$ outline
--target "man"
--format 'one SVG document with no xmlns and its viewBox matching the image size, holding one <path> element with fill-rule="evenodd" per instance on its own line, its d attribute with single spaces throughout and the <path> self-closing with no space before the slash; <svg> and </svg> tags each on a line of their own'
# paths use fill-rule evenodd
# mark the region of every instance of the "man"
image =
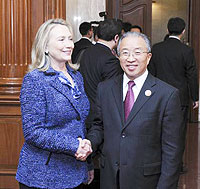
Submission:
<svg viewBox="0 0 200 189">
<path fill-rule="evenodd" d="M 142 28 L 138 25 L 135 25 L 131 26 L 131 27 L 130 31 L 133 32 L 137 32 L 142 33 Z"/>
<path fill-rule="evenodd" d="M 119 59 L 113 55 L 112 50 L 117 46 L 120 34 L 121 34 L 122 27 L 120 23 L 114 19 L 107 19 L 100 22 L 97 31 L 98 40 L 96 44 L 90 47 L 85 51 L 81 60 L 80 71 L 83 77 L 85 90 L 90 102 L 90 112 L 87 121 L 86 126 L 89 128 L 92 121 L 95 110 L 95 102 L 96 96 L 97 86 L 100 82 L 122 73 L 120 66 Z"/>
<path fill-rule="evenodd" d="M 162 81 L 150 75 L 146 69 L 151 57 L 149 39 L 143 34 L 135 32 L 129 32 L 124 34 L 120 40 L 118 47 L 118 51 L 120 60 L 120 64 L 124 72 L 124 74 L 100 83 L 98 86 L 96 113 L 93 124 L 87 136 L 91 142 L 94 152 L 100 144 L 104 141 L 101 157 L 100 166 L 101 172 L 100 179 L 101 189 L 132 189 L 176 189 L 179 176 L 179 167 L 182 155 L 182 147 L 181 143 L 182 139 L 182 115 L 178 90 Z M 132 88 L 128 87 L 134 80 L 134 85 Z M 129 106 L 134 102 L 132 108 Z"/>
<path fill-rule="evenodd" d="M 91 39 L 93 35 L 93 29 L 91 25 L 92 24 L 88 22 L 84 22 L 79 26 L 79 30 L 82 36 L 82 38 L 74 44 L 74 49 L 72 55 L 72 63 L 76 64 L 78 60 L 78 65 L 79 63 L 80 65 L 80 59 L 79 61 L 78 58 L 81 59 L 81 57 L 86 48 L 87 48 L 92 45 Z"/>
<path fill-rule="evenodd" d="M 186 133 L 188 113 L 189 101 L 191 96 L 193 103 L 193 109 L 198 107 L 199 102 L 198 101 L 199 97 L 198 90 L 199 92 L 198 85 L 198 81 L 196 64 L 193 49 L 184 44 L 180 41 L 184 34 L 185 30 L 185 23 L 183 19 L 178 17 L 169 19 L 167 27 L 168 27 L 169 37 L 168 39 L 164 41 L 154 45 L 152 49 L 152 57 L 150 63 L 148 67 L 149 71 L 155 76 L 175 87 L 179 89 L 182 109 L 184 116 L 184 125 L 183 123 L 184 131 L 184 135 L 186 138 Z M 185 171 L 182 165 L 181 172 Z M 184 138 L 183 144 L 185 144 L 185 140 Z"/>
</svg>

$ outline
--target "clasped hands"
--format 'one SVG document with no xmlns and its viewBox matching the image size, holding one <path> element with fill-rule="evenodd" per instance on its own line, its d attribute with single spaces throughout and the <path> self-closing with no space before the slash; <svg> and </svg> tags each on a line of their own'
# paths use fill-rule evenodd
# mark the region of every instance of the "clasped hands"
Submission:
<svg viewBox="0 0 200 189">
<path fill-rule="evenodd" d="M 76 159 L 82 161 L 86 161 L 87 158 L 92 152 L 91 142 L 89 140 L 85 139 L 78 138 L 79 142 L 79 146 L 75 155 Z"/>
</svg>

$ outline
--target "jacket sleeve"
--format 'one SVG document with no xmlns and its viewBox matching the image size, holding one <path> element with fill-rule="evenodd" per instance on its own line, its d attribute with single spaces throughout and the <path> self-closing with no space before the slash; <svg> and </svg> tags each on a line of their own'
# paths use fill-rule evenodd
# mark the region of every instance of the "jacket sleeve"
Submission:
<svg viewBox="0 0 200 189">
<path fill-rule="evenodd" d="M 160 189 L 176 189 L 177 187 L 179 177 L 180 165 L 182 159 L 183 151 L 183 115 L 181 109 L 180 101 L 178 92 L 176 89 L 170 96 L 167 102 L 164 113 L 162 124 L 162 154 L 161 173 L 158 184 L 157 188 Z"/>
<path fill-rule="evenodd" d="M 199 94 L 198 77 L 196 63 L 196 62 L 193 49 L 190 48 L 188 52 L 188 53 L 185 54 L 186 63 L 185 68 L 186 72 L 186 76 L 188 81 L 189 88 L 192 100 L 194 101 L 198 101 L 199 99 Z"/>
<path fill-rule="evenodd" d="M 46 93 L 44 87 L 45 82 L 40 78 L 34 77 L 29 74 L 27 74 L 24 79 L 21 90 L 20 98 L 21 106 L 22 120 L 24 137 L 26 142 L 30 144 L 39 148 L 53 152 L 61 153 L 65 153 L 73 156 L 76 152 L 79 145 L 78 139 L 73 137 L 69 134 L 65 134 L 56 129 L 54 129 L 47 124 L 45 119 L 47 107 Z"/>
<path fill-rule="evenodd" d="M 93 151 L 97 151 L 98 147 L 102 144 L 104 140 L 104 136 L 103 132 L 104 132 L 102 116 L 100 101 L 100 90 L 101 82 L 98 86 L 97 90 L 96 107 L 95 115 L 92 126 L 91 127 L 88 132 L 87 137 L 91 142 Z"/>
</svg>

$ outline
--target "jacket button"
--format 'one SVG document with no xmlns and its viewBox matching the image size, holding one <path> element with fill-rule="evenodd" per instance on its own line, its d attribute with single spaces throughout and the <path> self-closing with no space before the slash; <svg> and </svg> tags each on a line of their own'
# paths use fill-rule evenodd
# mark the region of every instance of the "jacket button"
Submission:
<svg viewBox="0 0 200 189">
<path fill-rule="evenodd" d="M 81 119 L 79 115 L 76 117 L 77 122 L 78 121 L 82 120 Z"/>
<path fill-rule="evenodd" d="M 122 138 L 125 138 L 126 137 L 125 133 L 122 133 Z"/>
</svg>

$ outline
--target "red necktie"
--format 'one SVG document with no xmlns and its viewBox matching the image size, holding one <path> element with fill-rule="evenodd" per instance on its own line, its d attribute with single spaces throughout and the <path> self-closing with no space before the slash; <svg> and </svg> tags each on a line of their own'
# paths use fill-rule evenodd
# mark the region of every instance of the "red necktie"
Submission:
<svg viewBox="0 0 200 189">
<path fill-rule="evenodd" d="M 134 94 L 132 88 L 135 84 L 134 81 L 129 81 L 128 84 L 128 89 L 125 100 L 124 104 L 125 110 L 125 121 L 126 121 L 129 115 L 129 112 L 130 114 L 132 108 L 134 104 Z"/>
</svg>

